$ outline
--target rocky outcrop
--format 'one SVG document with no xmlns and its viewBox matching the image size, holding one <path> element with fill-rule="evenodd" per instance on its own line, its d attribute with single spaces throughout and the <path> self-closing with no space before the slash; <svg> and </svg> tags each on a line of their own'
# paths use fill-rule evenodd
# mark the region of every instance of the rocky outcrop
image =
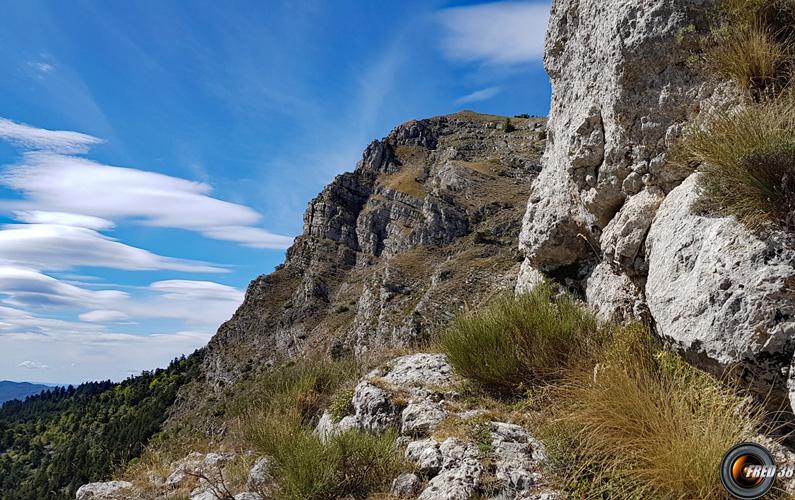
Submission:
<svg viewBox="0 0 795 500">
<path fill-rule="evenodd" d="M 231 384 L 283 360 L 317 351 L 336 358 L 350 354 L 365 356 L 372 347 L 408 346 L 427 339 L 431 331 L 447 323 L 458 310 L 476 305 L 502 290 L 512 290 L 519 269 L 517 247 L 522 210 L 540 162 L 545 136 L 545 120 L 532 118 L 511 118 L 515 130 L 505 131 L 505 117 L 463 112 L 452 115 L 408 122 L 368 146 L 354 171 L 337 176 L 308 206 L 304 219 L 304 231 L 287 253 L 286 262 L 272 274 L 258 277 L 249 286 L 243 304 L 209 343 L 204 363 L 207 384 L 195 384 L 181 392 L 172 422 L 202 411 L 207 390 L 219 393 Z"/>
<path fill-rule="evenodd" d="M 323 438 L 353 429 L 379 432 L 395 426 L 401 431 L 397 442 L 407 459 L 414 467 L 414 472 L 401 474 L 392 483 L 393 496 L 428 500 L 461 499 L 484 497 L 503 499 L 524 498 L 559 499 L 561 494 L 549 486 L 542 473 L 541 465 L 546 458 L 543 445 L 519 425 L 496 421 L 480 421 L 474 426 L 467 425 L 466 421 L 483 416 L 482 408 L 463 408 L 460 396 L 455 389 L 458 381 L 444 355 L 420 353 L 400 357 L 371 372 L 358 384 L 351 402 L 354 414 L 342 417 L 336 424 L 327 412 L 318 424 L 316 432 Z M 436 432 L 447 419 L 456 419 L 459 436 L 447 437 Z M 478 429 L 475 436 L 466 429 Z M 363 397 L 375 393 L 377 387 L 377 397 Z"/>
<path fill-rule="evenodd" d="M 135 482 L 123 481 L 113 481 L 87 484 L 80 487 L 76 494 L 76 500 L 129 500 L 187 498 L 191 500 L 214 500 L 223 499 L 246 500 L 260 500 L 270 497 L 274 490 L 274 479 L 272 475 L 272 459 L 268 457 L 261 457 L 254 461 L 251 452 L 240 454 L 224 451 L 217 451 L 208 453 L 192 452 L 183 458 L 171 463 L 164 475 L 154 470 L 150 471 L 145 478 L 136 477 Z M 244 482 L 235 478 L 241 468 L 245 471 L 246 467 L 251 468 Z"/>
<path fill-rule="evenodd" d="M 544 167 L 532 190 L 524 220 L 521 242 L 528 263 L 541 271 L 551 271 L 568 265 L 604 259 L 627 275 L 642 274 L 645 268 L 642 241 L 662 196 L 690 173 L 668 165 L 665 154 L 680 134 L 684 123 L 699 110 L 698 103 L 713 94 L 713 86 L 687 65 L 687 43 L 693 26 L 697 31 L 705 29 L 707 1 L 659 0 L 555 0 L 553 4 L 546 42 L 545 65 L 553 86 L 547 145 L 543 161 Z"/>
<path fill-rule="evenodd" d="M 111 481 L 107 482 L 98 482 L 86 484 L 80 487 L 76 493 L 76 500 L 116 500 L 130 498 L 128 495 L 133 485 L 129 482 L 125 481 Z"/>
<path fill-rule="evenodd" d="M 697 198 L 697 176 L 692 176 L 668 195 L 657 214 L 647 239 L 647 257 L 650 267 L 646 289 L 647 302 L 660 334 L 674 342 L 692 362 L 719 371 L 728 367 L 735 368 L 748 385 L 763 393 L 774 391 L 769 395 L 779 402 L 783 398 L 789 365 L 795 350 L 795 251 L 775 238 L 761 239 L 740 225 L 732 218 L 708 217 L 694 214 L 690 207 Z"/>
<path fill-rule="evenodd" d="M 545 274 L 579 291 L 603 319 L 647 321 L 692 363 L 717 373 L 729 369 L 778 405 L 784 396 L 794 348 L 793 244 L 779 234 L 760 238 L 729 218 L 712 218 L 693 213 L 689 206 L 697 195 L 693 170 L 669 161 L 668 156 L 685 128 L 708 118 L 715 109 L 729 109 L 742 101 L 737 90 L 687 61 L 717 13 L 714 0 L 554 0 L 547 34 L 545 64 L 552 81 L 553 95 L 542 171 L 534 182 L 519 242 L 525 257 L 516 290 L 530 290 Z"/>
</svg>

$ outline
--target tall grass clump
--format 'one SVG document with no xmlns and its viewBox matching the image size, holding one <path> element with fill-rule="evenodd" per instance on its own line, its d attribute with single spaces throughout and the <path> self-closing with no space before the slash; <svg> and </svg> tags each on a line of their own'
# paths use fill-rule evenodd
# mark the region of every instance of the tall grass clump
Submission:
<svg viewBox="0 0 795 500">
<path fill-rule="evenodd" d="M 388 491 L 391 480 L 407 467 L 395 448 L 396 431 L 375 434 L 354 430 L 329 438 L 325 443 L 308 427 L 301 424 L 297 416 L 276 411 L 256 419 L 256 425 L 249 428 L 248 437 L 260 452 L 272 456 L 275 464 L 278 488 L 274 498 L 289 500 L 328 500 L 345 497 L 366 498 L 369 494 Z"/>
<path fill-rule="evenodd" d="M 699 204 L 700 209 L 725 215 L 733 215 L 748 227 L 755 229 L 771 224 L 791 228 L 795 222 L 793 212 L 795 208 L 795 99 L 788 94 L 776 99 L 750 105 L 734 113 L 717 115 L 701 129 L 687 135 L 680 146 L 679 157 L 687 162 L 700 164 L 702 175 L 700 179 L 702 194 Z"/>
<path fill-rule="evenodd" d="M 406 467 L 394 445 L 396 432 L 388 432 L 377 435 L 355 430 L 323 440 L 313 431 L 319 414 L 333 399 L 334 395 L 349 392 L 343 388 L 359 375 L 356 365 L 350 361 L 314 360 L 281 367 L 257 379 L 257 398 L 239 413 L 238 430 L 242 439 L 261 453 L 273 457 L 277 488 L 272 498 L 288 500 L 298 499 L 321 500 L 345 497 L 364 498 L 373 493 L 388 490 L 389 482 Z"/>
<path fill-rule="evenodd" d="M 536 287 L 532 293 L 523 296 L 499 298 L 482 309 L 464 314 L 455 319 L 441 336 L 440 345 L 455 369 L 462 375 L 490 388 L 508 392 L 515 391 L 527 384 L 552 380 L 574 361 L 586 355 L 589 350 L 598 343 L 602 333 L 595 316 L 566 293 L 556 291 L 553 285 L 545 283 Z"/>
<path fill-rule="evenodd" d="M 755 96 L 764 94 L 770 90 L 782 87 L 787 83 L 787 72 L 790 55 L 787 45 L 777 42 L 771 30 L 760 23 L 753 23 L 749 25 L 729 30 L 719 36 L 720 42 L 711 55 L 711 59 L 717 71 L 731 77 L 741 88 L 748 89 Z"/>
<path fill-rule="evenodd" d="M 586 498 L 636 498 L 705 499 L 726 497 L 718 475 L 720 459 L 730 447 L 753 436 L 761 427 L 761 414 L 746 400 L 725 389 L 711 377 L 687 365 L 676 355 L 661 349 L 643 327 L 635 325 L 617 329 L 611 342 L 599 354 L 595 365 L 573 370 L 553 392 L 552 416 L 540 428 L 550 456 L 550 464 L 564 479 L 570 489 Z"/>
<path fill-rule="evenodd" d="M 741 88 L 747 89 L 756 100 L 778 94 L 787 86 L 792 75 L 795 36 L 795 0 L 722 0 L 721 5 L 722 18 L 712 33 L 711 49 L 707 51 L 707 59 L 718 73 L 733 78 Z"/>
</svg>

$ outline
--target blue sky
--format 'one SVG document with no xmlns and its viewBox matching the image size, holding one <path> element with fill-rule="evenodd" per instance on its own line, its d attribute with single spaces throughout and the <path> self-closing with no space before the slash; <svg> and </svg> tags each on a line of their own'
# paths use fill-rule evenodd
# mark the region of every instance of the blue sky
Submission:
<svg viewBox="0 0 795 500">
<path fill-rule="evenodd" d="M 157 1 L 5 2 L 0 27 L 0 274 L 0 379 L 71 383 L 92 379 L 117 379 L 167 363 L 170 358 L 202 346 L 237 306 L 249 281 L 280 263 L 292 238 L 300 234 L 305 204 L 337 174 L 353 169 L 367 143 L 404 121 L 467 109 L 504 115 L 548 113 L 550 87 L 541 62 L 548 2 L 354 1 Z"/>
</svg>

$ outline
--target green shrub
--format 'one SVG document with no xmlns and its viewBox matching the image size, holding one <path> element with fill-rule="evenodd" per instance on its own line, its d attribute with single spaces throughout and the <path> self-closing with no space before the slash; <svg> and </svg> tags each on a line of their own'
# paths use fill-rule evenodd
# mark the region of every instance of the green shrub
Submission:
<svg viewBox="0 0 795 500">
<path fill-rule="evenodd" d="M 679 153 L 680 161 L 701 163 L 701 178 L 702 195 L 697 208 L 723 215 L 733 215 L 750 228 L 757 228 L 773 223 L 783 226 L 792 226 L 795 206 L 795 102 L 792 97 L 784 96 L 777 99 L 749 106 L 735 113 L 718 115 L 702 129 L 687 135 L 681 145 Z"/>
<path fill-rule="evenodd" d="M 407 467 L 394 445 L 397 435 L 395 431 L 378 434 L 372 434 L 361 431 L 349 431 L 322 442 L 312 429 L 302 424 L 298 415 L 291 415 L 289 411 L 272 411 L 255 419 L 256 425 L 249 427 L 248 437 L 261 453 L 272 456 L 276 467 L 275 473 L 279 487 L 276 498 L 302 500 L 320 500 L 341 498 L 351 495 L 355 498 L 365 498 L 368 494 L 386 491 L 392 479 Z"/>
<path fill-rule="evenodd" d="M 334 420 L 336 422 L 337 422 L 346 416 L 353 414 L 354 410 L 352 400 L 355 390 L 350 388 L 338 391 L 333 397 L 329 406 L 329 412 Z"/>
<path fill-rule="evenodd" d="M 504 129 L 507 134 L 516 130 L 516 128 L 512 123 L 510 119 L 511 118 L 506 118 L 505 121 Z"/>
<path fill-rule="evenodd" d="M 346 383 L 358 377 L 359 371 L 355 361 L 347 359 L 333 361 L 326 359 L 312 359 L 283 365 L 261 375 L 246 385 L 246 390 L 242 390 L 231 404 L 231 415 L 247 415 L 253 408 L 261 412 L 266 412 L 273 408 L 295 408 L 306 422 L 313 420 L 329 401 L 334 394 Z"/>
<path fill-rule="evenodd" d="M 717 473 L 722 455 L 735 443 L 749 438 L 761 428 L 761 414 L 747 401 L 722 388 L 714 379 L 688 365 L 676 355 L 662 350 L 643 327 L 635 325 L 618 330 L 612 342 L 600 352 L 595 365 L 570 372 L 564 381 L 551 395 L 553 417 L 541 425 L 541 436 L 547 446 L 550 458 L 549 464 L 578 496 L 590 498 L 725 498 L 725 493 Z"/>
<path fill-rule="evenodd" d="M 483 309 L 465 314 L 455 319 L 440 338 L 440 345 L 453 366 L 459 373 L 488 387 L 502 391 L 517 391 L 525 384 L 553 379 L 573 362 L 586 355 L 588 350 L 598 343 L 603 334 L 593 314 L 566 293 L 555 294 L 553 286 L 542 283 L 531 294 L 517 297 L 504 297 L 496 300 Z"/>
</svg>

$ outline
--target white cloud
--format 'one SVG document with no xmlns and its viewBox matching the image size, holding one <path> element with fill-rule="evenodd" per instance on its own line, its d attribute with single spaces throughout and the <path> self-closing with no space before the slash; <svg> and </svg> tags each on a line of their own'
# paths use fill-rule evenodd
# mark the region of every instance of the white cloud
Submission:
<svg viewBox="0 0 795 500">
<path fill-rule="evenodd" d="M 38 128 L 6 119 L 0 117 L 0 139 L 5 140 L 27 149 L 49 151 L 69 154 L 86 152 L 91 146 L 102 143 L 104 141 L 89 135 L 72 131 L 58 131 Z"/>
<path fill-rule="evenodd" d="M 482 62 L 492 64 L 516 64 L 537 60 L 543 57 L 544 37 L 550 10 L 549 2 L 496 2 L 483 4 L 445 9 L 439 13 L 439 20 L 443 28 L 441 44 L 443 52 L 452 60 L 467 62 Z"/>
<path fill-rule="evenodd" d="M 103 290 L 95 291 L 82 288 L 60 281 L 54 278 L 35 271 L 11 267 L 0 267 L 0 296 L 5 296 L 2 301 L 7 304 L 29 308 L 50 307 L 91 307 L 128 298 L 128 293 L 116 290 Z"/>
<path fill-rule="evenodd" d="M 111 229 L 116 225 L 111 221 L 99 217 L 61 212 L 54 212 L 38 210 L 30 211 L 14 211 L 14 218 L 21 222 L 36 224 L 50 224 L 80 227 L 97 230 L 104 230 Z"/>
<path fill-rule="evenodd" d="M 3 226 L 0 230 L 0 263 L 41 270 L 68 270 L 83 266 L 100 267 L 129 270 L 170 270 L 188 272 L 225 272 L 225 269 L 201 262 L 161 256 L 139 248 L 127 245 L 89 228 L 54 224 L 12 224 Z"/>
<path fill-rule="evenodd" d="M 49 368 L 48 365 L 41 363 L 29 360 L 26 360 L 16 365 L 22 368 L 29 369 L 45 369 Z"/>
<path fill-rule="evenodd" d="M 81 321 L 102 323 L 107 322 L 115 322 L 124 321 L 131 318 L 123 312 L 115 310 L 94 310 L 89 312 L 81 314 L 78 316 Z"/>
<path fill-rule="evenodd" d="M 463 104 L 484 101 L 492 98 L 501 92 L 501 89 L 498 87 L 491 87 L 478 90 L 466 95 L 459 98 L 456 101 L 457 104 Z"/>
<path fill-rule="evenodd" d="M 149 171 L 105 165 L 81 158 L 48 153 L 28 153 L 22 163 L 8 167 L 0 176 L 0 185 L 20 191 L 24 194 L 26 200 L 5 202 L 0 207 L 18 211 L 33 210 L 77 214 L 111 220 L 132 219 L 144 225 L 192 230 L 214 239 L 238 242 L 251 247 L 278 249 L 288 248 L 293 239 L 252 226 L 260 220 L 260 215 L 248 207 L 210 197 L 211 187 L 205 183 L 194 182 Z"/>
<path fill-rule="evenodd" d="M 27 311 L 38 310 L 84 311 L 77 316 L 81 321 L 93 323 L 112 323 L 132 319 L 164 318 L 178 320 L 186 324 L 202 325 L 212 329 L 229 318 L 245 297 L 242 291 L 230 286 L 208 281 L 180 280 L 165 280 L 152 283 L 147 287 L 132 288 L 132 293 L 113 289 L 94 290 L 87 287 L 65 282 L 36 271 L 9 267 L 0 267 L 0 303 L 14 308 L 0 307 L 0 331 L 14 329 L 14 325 L 22 327 L 15 331 L 23 332 L 29 325 L 30 315 L 8 314 L 21 308 Z"/>
<path fill-rule="evenodd" d="M 83 323 L 67 324 L 70 328 L 65 331 L 49 331 L 45 333 L 18 333 L 4 334 L 0 330 L 0 349 L 4 354 L 3 363 L 0 367 L 0 379 L 27 380 L 36 382 L 77 383 L 90 380 L 122 380 L 131 374 L 166 366 L 171 359 L 182 354 L 189 354 L 207 343 L 211 335 L 211 331 L 200 331 L 186 330 L 168 334 L 140 335 L 97 331 L 93 325 Z M 42 372 L 38 379 L 30 374 L 37 369 Z M 87 328 L 81 329 L 84 324 Z"/>
</svg>

